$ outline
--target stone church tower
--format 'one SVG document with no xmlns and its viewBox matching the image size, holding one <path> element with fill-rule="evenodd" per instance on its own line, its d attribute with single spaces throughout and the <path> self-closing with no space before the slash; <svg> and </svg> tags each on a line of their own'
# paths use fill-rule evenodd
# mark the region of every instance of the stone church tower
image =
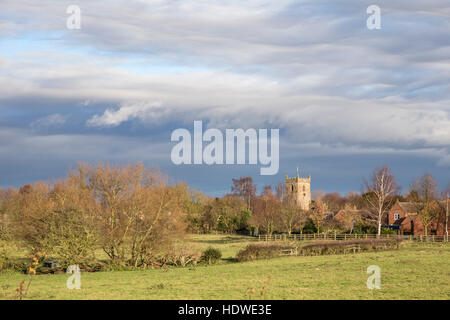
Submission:
<svg viewBox="0 0 450 320">
<path fill-rule="evenodd" d="M 285 178 L 286 192 L 286 199 L 294 199 L 301 209 L 305 210 L 309 210 L 310 206 L 311 198 L 311 191 L 310 187 L 311 177 L 309 173 L 307 178 L 301 178 L 297 168 L 297 176 L 294 178 L 289 178 L 287 174 Z"/>
</svg>

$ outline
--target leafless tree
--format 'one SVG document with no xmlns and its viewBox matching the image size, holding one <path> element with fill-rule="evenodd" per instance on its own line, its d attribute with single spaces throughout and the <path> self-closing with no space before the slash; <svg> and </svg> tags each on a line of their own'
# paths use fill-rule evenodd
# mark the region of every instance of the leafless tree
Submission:
<svg viewBox="0 0 450 320">
<path fill-rule="evenodd" d="M 365 199 L 376 215 L 377 225 L 377 234 L 380 235 L 381 231 L 382 220 L 387 211 L 391 206 L 395 198 L 394 197 L 398 192 L 399 188 L 396 182 L 395 178 L 387 164 L 382 167 L 374 170 L 369 180 L 364 179 L 365 193 Z"/>
<path fill-rule="evenodd" d="M 447 185 L 446 189 L 442 191 L 442 195 L 441 197 L 443 200 L 444 198 L 446 202 L 445 207 L 445 233 L 448 238 L 448 225 L 449 209 L 449 205 L 450 187 L 450 181 Z"/>
<path fill-rule="evenodd" d="M 314 203 L 310 212 L 310 217 L 313 221 L 316 226 L 318 234 L 319 233 L 320 233 L 321 228 L 323 225 L 328 209 L 327 205 L 323 199 L 324 199 L 324 192 L 320 190 L 319 191 L 315 191 L 313 194 Z"/>
<path fill-rule="evenodd" d="M 267 193 L 263 196 L 255 197 L 253 203 L 253 213 L 252 220 L 254 225 L 258 227 L 259 230 L 264 230 L 264 232 L 271 236 L 274 231 L 276 227 L 280 225 L 280 203 L 278 199 L 271 193 Z"/>
<path fill-rule="evenodd" d="M 284 183 L 281 181 L 279 181 L 275 187 L 275 190 L 277 198 L 281 201 L 284 201 L 286 198 L 286 188 L 285 183 Z"/>
<path fill-rule="evenodd" d="M 306 214 L 297 204 L 294 200 L 290 200 L 288 199 L 281 203 L 280 214 L 280 224 L 284 231 L 291 235 L 292 231 L 297 228 L 301 229 L 306 221 Z"/>
<path fill-rule="evenodd" d="M 251 209 L 251 203 L 252 199 L 256 194 L 256 185 L 253 184 L 253 180 L 252 177 L 242 177 L 239 179 L 232 179 L 233 185 L 231 189 L 233 195 L 236 195 L 240 197 L 246 201 L 247 205 L 247 209 Z"/>
<path fill-rule="evenodd" d="M 428 228 L 431 223 L 437 218 L 438 214 L 437 208 L 431 205 L 433 201 L 437 200 L 438 196 L 437 182 L 435 180 L 429 173 L 425 173 L 423 177 L 418 178 L 413 181 L 411 188 L 410 197 L 416 205 L 417 208 L 420 213 L 420 217 L 424 226 L 425 235 L 428 235 Z"/>
</svg>

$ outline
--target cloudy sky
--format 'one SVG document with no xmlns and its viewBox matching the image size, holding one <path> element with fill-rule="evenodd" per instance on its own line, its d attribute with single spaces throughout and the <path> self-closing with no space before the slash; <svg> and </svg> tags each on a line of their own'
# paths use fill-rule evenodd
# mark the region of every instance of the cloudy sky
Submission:
<svg viewBox="0 0 450 320">
<path fill-rule="evenodd" d="M 18 186 L 27 182 L 60 178 L 79 161 L 125 163 L 140 161 L 161 167 L 170 177 L 172 182 L 183 181 L 211 195 L 219 195 L 229 191 L 232 177 L 252 175 L 259 186 L 274 184 L 287 174 L 294 175 L 298 166 L 303 175 L 311 173 L 313 190 L 338 191 L 360 190 L 362 178 L 369 175 L 374 167 L 386 164 L 390 166 L 405 191 L 413 178 L 430 172 L 444 188 L 450 180 L 450 4 L 447 0 L 382 1 L 348 0 L 343 1 L 237 0 L 126 0 L 104 1 L 80 0 L 0 0 L 0 186 Z M 193 129 L 193 120 L 202 120 L 205 126 L 215 128 L 280 128 L 280 170 L 276 176 L 259 176 L 259 165 L 204 166 L 175 166 L 170 159 L 172 131 L 177 128 Z M 376 3 L 381 9 L 381 30 L 368 30 L 366 7 Z M 81 7 L 81 29 L 70 30 L 66 26 L 68 5 Z"/>
</svg>

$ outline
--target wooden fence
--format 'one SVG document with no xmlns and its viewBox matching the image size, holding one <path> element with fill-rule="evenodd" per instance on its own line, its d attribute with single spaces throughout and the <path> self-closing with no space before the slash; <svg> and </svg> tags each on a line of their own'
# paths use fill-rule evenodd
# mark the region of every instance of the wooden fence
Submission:
<svg viewBox="0 0 450 320">
<path fill-rule="evenodd" d="M 426 236 L 422 235 L 381 235 L 379 236 L 375 234 L 344 234 L 325 233 L 321 234 L 290 234 L 292 235 L 284 234 L 260 235 L 257 235 L 258 241 L 283 241 L 292 240 L 296 241 L 307 240 L 338 240 L 361 239 L 394 239 L 408 240 L 420 242 L 449 242 L 449 237 L 446 235 L 430 235 Z"/>
</svg>

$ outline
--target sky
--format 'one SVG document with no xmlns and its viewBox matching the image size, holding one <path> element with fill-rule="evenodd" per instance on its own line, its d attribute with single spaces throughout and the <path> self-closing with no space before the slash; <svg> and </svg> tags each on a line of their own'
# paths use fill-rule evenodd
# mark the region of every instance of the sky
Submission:
<svg viewBox="0 0 450 320">
<path fill-rule="evenodd" d="M 79 162 L 127 164 L 140 161 L 149 166 L 157 166 L 168 175 L 172 183 L 182 181 L 210 195 L 217 196 L 230 192 L 232 177 L 252 176 L 258 187 L 283 181 L 285 175 L 294 176 L 298 167 L 303 177 L 310 173 L 312 190 L 347 192 L 361 190 L 363 178 L 369 176 L 374 168 L 385 164 L 390 166 L 404 193 L 413 179 L 429 171 L 444 189 L 450 181 L 450 4 L 447 0 L 382 1 L 348 0 L 344 1 L 236 0 L 125 0 L 103 1 L 79 0 L 0 0 L 0 187 L 19 186 L 29 182 L 61 178 Z M 194 120 L 202 120 L 205 128 L 280 129 L 280 162 L 278 174 L 261 176 L 259 165 L 174 165 L 170 156 L 174 143 L 169 139 L 176 128 L 186 128 L 192 132 Z M 81 10 L 81 29 L 68 29 L 68 5 L 77 5 Z M 374 4 L 381 8 L 380 29 L 369 30 L 367 7 Z"/>
</svg>

